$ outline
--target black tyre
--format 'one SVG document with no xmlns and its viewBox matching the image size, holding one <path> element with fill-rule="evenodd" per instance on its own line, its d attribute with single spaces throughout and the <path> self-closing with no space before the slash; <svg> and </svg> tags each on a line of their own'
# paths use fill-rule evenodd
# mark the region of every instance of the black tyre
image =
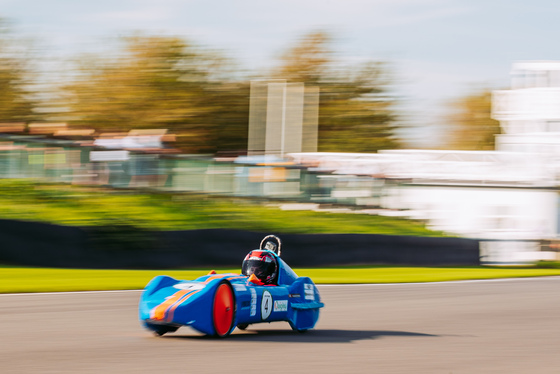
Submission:
<svg viewBox="0 0 560 374">
<path fill-rule="evenodd" d="M 147 327 L 151 329 L 154 333 L 158 337 L 170 332 L 174 332 L 178 330 L 178 327 L 174 326 L 161 325 L 147 324 Z"/>
</svg>

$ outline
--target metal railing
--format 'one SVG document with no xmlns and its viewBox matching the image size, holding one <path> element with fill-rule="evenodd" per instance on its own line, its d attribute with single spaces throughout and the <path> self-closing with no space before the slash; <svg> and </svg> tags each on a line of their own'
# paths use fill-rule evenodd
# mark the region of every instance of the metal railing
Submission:
<svg viewBox="0 0 560 374">
<path fill-rule="evenodd" d="M 109 150 L 80 145 L 73 141 L 55 140 L 39 137 L 5 135 L 0 138 L 0 178 L 28 178 L 46 182 L 104 186 L 112 188 L 145 189 L 173 192 L 191 192 L 229 196 L 288 200 L 300 202 L 354 205 L 377 207 L 381 205 L 386 181 L 370 177 L 332 174 L 328 172 L 320 172 L 293 164 L 255 163 L 231 160 L 225 161 L 197 155 L 160 154 L 138 151 Z"/>
</svg>

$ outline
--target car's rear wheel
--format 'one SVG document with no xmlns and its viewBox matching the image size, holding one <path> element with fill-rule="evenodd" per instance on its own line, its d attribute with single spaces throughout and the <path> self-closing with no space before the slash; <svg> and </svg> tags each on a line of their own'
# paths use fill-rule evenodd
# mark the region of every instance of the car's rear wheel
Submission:
<svg viewBox="0 0 560 374">
<path fill-rule="evenodd" d="M 227 282 L 222 282 L 217 288 L 214 296 L 213 309 L 212 313 L 215 335 L 219 337 L 226 337 L 231 331 L 234 323 L 235 307 L 235 303 L 233 291 L 231 285 Z"/>
</svg>

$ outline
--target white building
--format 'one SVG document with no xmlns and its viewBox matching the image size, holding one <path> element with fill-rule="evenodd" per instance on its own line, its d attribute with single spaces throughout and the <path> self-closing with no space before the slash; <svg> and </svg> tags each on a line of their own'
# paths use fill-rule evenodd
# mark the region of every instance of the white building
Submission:
<svg viewBox="0 0 560 374">
<path fill-rule="evenodd" d="M 500 122 L 503 134 L 496 138 L 497 151 L 460 151 L 392 150 L 369 155 L 359 154 L 303 153 L 291 155 L 297 162 L 316 165 L 319 170 L 333 170 L 335 174 L 376 175 L 407 181 L 397 187 L 387 188 L 380 205 L 411 217 L 424 219 L 431 228 L 482 240 L 481 249 L 482 261 L 486 263 L 520 263 L 542 259 L 558 259 L 556 252 L 541 249 L 542 240 L 556 240 L 560 234 L 558 187 L 560 183 L 560 62 L 535 61 L 514 63 L 512 71 L 512 89 L 494 92 L 492 117 Z M 367 198 L 364 191 L 358 192 L 361 198 Z"/>
</svg>

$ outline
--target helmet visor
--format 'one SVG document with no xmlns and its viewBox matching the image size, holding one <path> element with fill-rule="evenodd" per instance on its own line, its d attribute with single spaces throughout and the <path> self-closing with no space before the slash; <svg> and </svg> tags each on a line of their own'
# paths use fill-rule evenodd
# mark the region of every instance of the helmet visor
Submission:
<svg viewBox="0 0 560 374">
<path fill-rule="evenodd" d="M 263 281 L 270 275 L 274 274 L 275 270 L 275 262 L 266 262 L 262 260 L 255 260 L 251 259 L 243 262 L 242 271 L 242 275 L 249 276 L 254 273 L 256 277 L 262 281 Z"/>
</svg>

